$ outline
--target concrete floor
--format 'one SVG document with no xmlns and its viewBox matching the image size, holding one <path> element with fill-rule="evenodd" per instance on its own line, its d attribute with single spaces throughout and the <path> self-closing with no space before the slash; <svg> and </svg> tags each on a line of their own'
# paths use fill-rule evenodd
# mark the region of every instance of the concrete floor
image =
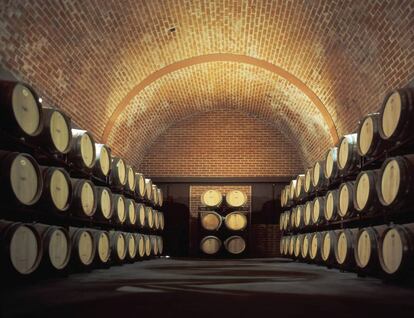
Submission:
<svg viewBox="0 0 414 318">
<path fill-rule="evenodd" d="M 7 289 L 7 293 L 2 294 L 2 317 L 26 316 L 31 317 L 112 317 L 194 317 L 262 317 L 319 317 L 327 315 L 331 317 L 414 317 L 414 289 L 410 288 L 386 284 L 375 278 L 359 278 L 353 273 L 341 273 L 337 270 L 311 265 L 296 263 L 281 259 L 211 260 L 169 259 L 159 259 L 72 275 L 67 278 L 55 279 Z"/>
</svg>

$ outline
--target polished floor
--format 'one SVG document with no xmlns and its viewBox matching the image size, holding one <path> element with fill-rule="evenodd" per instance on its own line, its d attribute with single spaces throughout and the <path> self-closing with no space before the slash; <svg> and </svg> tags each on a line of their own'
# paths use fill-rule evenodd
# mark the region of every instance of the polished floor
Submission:
<svg viewBox="0 0 414 318">
<path fill-rule="evenodd" d="M 84 273 L 73 274 L 68 277 L 32 283 L 28 285 L 9 287 L 2 294 L 2 317 L 135 317 L 260 317 L 351 317 L 414 317 L 414 289 L 393 284 L 387 284 L 375 278 L 358 278 L 354 273 L 341 273 L 337 270 L 314 265 L 301 264 L 281 259 L 211 260 L 176 259 L 168 259 L 164 258 Z"/>
</svg>

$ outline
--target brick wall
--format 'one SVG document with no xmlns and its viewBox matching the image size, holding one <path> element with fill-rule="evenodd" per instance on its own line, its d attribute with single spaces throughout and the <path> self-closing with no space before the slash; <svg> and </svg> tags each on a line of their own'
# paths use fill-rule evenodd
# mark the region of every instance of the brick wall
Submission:
<svg viewBox="0 0 414 318">
<path fill-rule="evenodd" d="M 251 251 L 251 256 L 256 257 L 280 257 L 280 246 L 281 232 L 278 224 L 252 224 L 251 229 L 250 241 Z"/>
<path fill-rule="evenodd" d="M 257 119 L 237 111 L 212 111 L 191 117 L 173 126 L 157 139 L 148 151 L 140 169 L 147 176 L 218 176 L 222 177 L 243 176 L 290 176 L 303 170 L 301 154 L 288 138 L 275 127 Z"/>
<path fill-rule="evenodd" d="M 123 1 L 29 1 L 3 0 L 0 12 L 0 64 L 20 79 L 29 82 L 41 93 L 46 101 L 64 109 L 82 126 L 92 131 L 99 141 L 110 117 L 126 98 L 126 107 L 110 134 L 109 143 L 117 154 L 125 156 L 131 164 L 139 165 L 148 146 L 172 124 L 196 112 L 220 108 L 233 108 L 253 114 L 276 125 L 298 145 L 308 161 L 316 159 L 322 155 L 330 139 L 322 116 L 301 90 L 274 73 L 241 63 L 227 63 L 212 62 L 167 73 L 154 82 L 148 80 L 159 71 L 175 63 L 199 56 L 222 53 L 251 57 L 270 63 L 293 75 L 317 95 L 336 125 L 339 135 L 354 130 L 360 116 L 379 107 L 386 90 L 409 83 L 414 73 L 414 40 L 412 36 L 414 5 L 412 0 L 329 1 L 315 0 L 201 1 L 156 0 L 148 1 L 127 0 Z M 134 87 L 142 85 L 139 94 L 128 96 Z M 175 32 L 168 31 L 175 26 Z"/>
<path fill-rule="evenodd" d="M 244 192 L 247 196 L 247 201 L 246 206 L 251 207 L 251 186 L 247 185 L 243 186 L 237 185 L 191 185 L 190 188 L 189 201 L 190 209 L 189 232 L 190 240 L 190 253 L 193 255 L 197 255 L 199 252 L 199 245 L 200 239 L 198 214 L 199 208 L 201 205 L 200 198 L 202 193 L 210 189 L 214 189 L 220 191 L 224 195 L 231 190 L 239 190 Z M 251 212 L 249 209 L 249 213 Z"/>
</svg>

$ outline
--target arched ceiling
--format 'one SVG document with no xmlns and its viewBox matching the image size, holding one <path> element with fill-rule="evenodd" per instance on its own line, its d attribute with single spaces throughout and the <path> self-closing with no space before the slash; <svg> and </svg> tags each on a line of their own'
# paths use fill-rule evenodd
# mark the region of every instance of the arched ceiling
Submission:
<svg viewBox="0 0 414 318">
<path fill-rule="evenodd" d="M 0 11 L 0 63 L 21 79 L 29 82 L 44 95 L 46 100 L 63 108 L 82 126 L 92 131 L 99 140 L 107 140 L 116 152 L 123 155 L 134 164 L 138 164 L 153 140 L 175 122 L 195 113 L 218 108 L 234 108 L 271 122 L 296 144 L 307 163 L 321 156 L 327 146 L 335 142 L 335 131 L 340 135 L 354 129 L 360 115 L 378 108 L 386 90 L 406 84 L 414 72 L 414 35 L 414 5 L 412 1 L 345 1 L 341 0 L 321 1 L 237 1 L 120 0 L 94 1 L 4 1 Z M 217 59 L 164 72 L 160 71 L 182 62 L 211 55 L 233 56 L 256 61 L 259 65 L 233 60 Z"/>
</svg>

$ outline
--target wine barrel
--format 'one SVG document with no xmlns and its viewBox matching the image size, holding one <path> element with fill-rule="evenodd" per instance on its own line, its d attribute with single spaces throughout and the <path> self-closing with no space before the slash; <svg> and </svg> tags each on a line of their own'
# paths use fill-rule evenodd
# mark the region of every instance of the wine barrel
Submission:
<svg viewBox="0 0 414 318">
<path fill-rule="evenodd" d="M 293 258 L 294 256 L 294 250 L 297 236 L 296 235 L 292 235 L 290 238 L 288 250 L 288 255 Z"/>
<path fill-rule="evenodd" d="M 335 251 L 334 253 L 335 246 L 337 239 L 337 231 L 326 231 L 321 233 L 322 237 L 321 238 L 321 246 L 320 253 L 321 259 L 324 263 L 329 265 L 330 264 L 334 263 L 335 257 Z"/>
<path fill-rule="evenodd" d="M 286 196 L 285 195 L 285 190 L 284 187 L 281 191 L 280 196 L 280 203 L 282 208 L 286 207 L 287 203 L 285 200 Z"/>
<path fill-rule="evenodd" d="M 159 187 L 157 190 L 158 200 L 158 204 L 161 208 L 163 205 L 164 201 L 163 197 L 163 193 L 161 189 Z"/>
<path fill-rule="evenodd" d="M 89 267 L 93 262 L 96 256 L 96 246 L 92 232 L 88 229 L 79 228 L 75 228 L 71 227 L 69 230 L 71 241 L 72 250 L 71 255 L 71 260 L 76 266 L 85 267 Z"/>
<path fill-rule="evenodd" d="M 126 213 L 127 211 L 126 218 L 126 222 L 129 226 L 134 227 L 137 225 L 137 218 L 138 218 L 136 206 L 134 200 L 130 199 L 126 198 L 128 199 L 125 199 L 126 205 Z"/>
<path fill-rule="evenodd" d="M 235 208 L 244 206 L 247 202 L 247 196 L 243 191 L 237 190 L 231 190 L 226 193 L 225 198 L 226 202 L 229 207 Z"/>
<path fill-rule="evenodd" d="M 154 228 L 154 224 L 153 211 L 151 207 L 147 206 L 145 208 L 146 222 L 146 226 L 151 229 L 153 229 Z"/>
<path fill-rule="evenodd" d="M 135 178 L 136 178 L 135 172 L 132 166 L 128 165 L 126 165 L 126 177 L 127 175 L 126 189 L 129 193 L 134 194 L 135 192 L 136 182 Z"/>
<path fill-rule="evenodd" d="M 154 199 L 152 199 L 154 206 L 158 206 L 158 197 L 157 186 L 153 184 L 152 187 L 152 198 Z"/>
<path fill-rule="evenodd" d="M 137 253 L 137 243 L 135 238 L 133 234 L 131 233 L 124 233 L 126 244 L 127 249 L 126 254 L 126 259 L 129 261 L 133 261 L 136 259 Z"/>
<path fill-rule="evenodd" d="M 377 191 L 381 204 L 389 209 L 393 209 L 407 207 L 414 201 L 414 154 L 409 155 L 387 158 L 382 165 L 380 175 L 377 184 Z"/>
<path fill-rule="evenodd" d="M 43 255 L 42 262 L 48 269 L 52 269 L 56 271 L 60 271 L 64 270 L 67 266 L 70 260 L 71 250 L 71 240 L 68 232 L 65 228 L 57 226 L 52 226 L 41 224 L 34 224 L 33 226 L 36 230 L 40 236 L 42 240 L 43 250 Z"/>
<path fill-rule="evenodd" d="M 153 255 L 157 256 L 159 252 L 158 249 L 158 242 L 156 236 L 152 235 L 150 236 L 151 246 L 151 250 Z"/>
<path fill-rule="evenodd" d="M 316 225 L 324 223 L 323 222 L 324 211 L 325 203 L 325 198 L 323 197 L 317 197 L 313 200 L 312 209 L 312 224 Z"/>
<path fill-rule="evenodd" d="M 94 214 L 95 219 L 101 220 L 105 222 L 107 222 L 113 218 L 114 210 L 114 201 L 112 193 L 110 189 L 106 187 L 96 187 L 97 199 L 97 207 L 95 215 Z"/>
<path fill-rule="evenodd" d="M 283 252 L 284 256 L 288 256 L 289 252 L 290 240 L 291 236 L 286 236 L 284 237 L 284 241 Z"/>
<path fill-rule="evenodd" d="M 41 166 L 40 169 L 42 174 L 43 180 L 43 188 L 41 200 L 41 205 L 47 209 L 59 214 L 64 214 L 69 208 L 71 204 L 72 198 L 72 185 L 70 177 L 68 173 L 64 169 L 55 167 L 49 167 Z"/>
<path fill-rule="evenodd" d="M 303 244 L 303 240 L 305 235 L 304 234 L 300 234 L 299 236 L 298 234 L 295 240 L 294 252 L 294 256 L 296 259 L 301 258 L 301 249 Z"/>
<path fill-rule="evenodd" d="M 291 210 L 289 210 L 285 212 L 284 223 L 284 228 L 285 230 L 289 230 L 290 228 L 290 224 Z"/>
<path fill-rule="evenodd" d="M 94 185 L 91 181 L 84 179 L 78 179 L 72 178 L 71 181 L 73 194 L 73 198 L 71 206 L 71 211 L 81 217 L 91 217 L 95 214 L 97 207 L 97 201 L 96 196 L 97 198 L 96 190 Z"/>
<path fill-rule="evenodd" d="M 104 231 L 97 230 L 93 230 L 92 233 L 95 244 L 96 254 L 96 260 L 98 264 L 102 264 L 104 265 L 109 263 L 109 261 L 111 254 L 111 250 L 110 237 L 108 232 Z"/>
<path fill-rule="evenodd" d="M 378 252 L 379 245 L 381 237 L 387 228 L 386 224 L 381 226 L 371 227 L 364 228 L 359 231 L 356 237 L 355 249 L 354 250 L 354 255 L 357 266 L 362 270 L 367 271 L 375 271 L 379 269 Z"/>
<path fill-rule="evenodd" d="M 305 176 L 304 187 L 304 191 L 306 195 L 308 195 L 312 194 L 314 190 L 313 183 L 312 178 L 313 180 L 313 168 L 308 168 L 306 171 Z"/>
<path fill-rule="evenodd" d="M 202 205 L 207 207 L 214 208 L 218 207 L 221 205 L 223 198 L 222 193 L 217 190 L 211 189 L 202 193 L 201 196 L 200 201 Z"/>
<path fill-rule="evenodd" d="M 382 235 L 379 248 L 379 259 L 382 270 L 387 276 L 396 277 L 413 270 L 414 266 L 414 223 L 402 225 L 394 225 L 386 229 Z"/>
<path fill-rule="evenodd" d="M 137 215 L 138 227 L 140 228 L 144 228 L 146 225 L 145 221 L 146 219 L 145 205 L 141 203 L 137 203 L 136 206 L 137 211 Z"/>
<path fill-rule="evenodd" d="M 360 172 L 355 182 L 354 189 L 353 200 L 354 209 L 360 213 L 368 214 L 366 213 L 370 212 L 377 212 L 380 206 L 376 190 L 376 185 L 379 178 L 380 170 L 379 169 L 375 170 L 364 171 Z"/>
<path fill-rule="evenodd" d="M 226 215 L 224 223 L 225 223 L 227 229 L 231 230 L 232 231 L 243 231 L 247 226 L 248 222 L 247 217 L 245 212 L 233 212 Z"/>
<path fill-rule="evenodd" d="M 382 139 L 394 142 L 403 140 L 407 138 L 413 139 L 412 128 L 414 121 L 414 91 L 412 87 L 395 90 L 388 93 L 384 100 L 380 113 L 380 135 Z"/>
<path fill-rule="evenodd" d="M 231 236 L 224 241 L 224 246 L 227 251 L 231 254 L 236 255 L 240 254 L 244 252 L 246 248 L 246 243 L 244 239 L 240 236 Z"/>
<path fill-rule="evenodd" d="M 338 213 L 341 218 L 349 218 L 355 215 L 355 210 L 353 204 L 353 198 L 354 188 L 355 182 L 353 181 L 349 181 L 351 182 L 342 183 L 339 188 L 338 191 Z"/>
<path fill-rule="evenodd" d="M 163 245 L 163 240 L 161 236 L 157 236 L 157 240 L 158 250 L 159 253 L 157 254 L 162 255 L 163 253 L 164 248 Z"/>
<path fill-rule="evenodd" d="M 307 227 L 311 225 L 312 225 L 312 219 L 313 205 L 313 201 L 308 201 L 305 203 L 304 214 L 304 226 Z"/>
<path fill-rule="evenodd" d="M 341 175 L 345 176 L 353 173 L 359 170 L 358 166 L 360 162 L 360 157 L 358 153 L 357 140 L 357 135 L 355 132 L 354 134 L 350 134 L 342 136 L 339 142 L 338 157 L 338 162 L 337 160 L 339 170 Z"/>
<path fill-rule="evenodd" d="M 215 236 L 207 236 L 203 238 L 200 243 L 200 248 L 203 253 L 210 255 L 216 254 L 218 253 L 220 249 L 222 244 L 220 240 L 220 239 Z"/>
<path fill-rule="evenodd" d="M 68 159 L 78 168 L 89 171 L 93 168 L 96 160 L 95 143 L 94 139 L 91 133 L 84 130 L 71 129 L 72 141 L 72 146 L 68 154 Z"/>
<path fill-rule="evenodd" d="M 159 215 L 157 210 L 153 210 L 154 224 L 154 226 L 155 230 L 159 230 L 160 225 L 159 222 Z"/>
<path fill-rule="evenodd" d="M 0 194 L 4 205 L 12 204 L 10 205 L 19 204 L 29 206 L 36 204 L 42 195 L 43 182 L 39 166 L 32 156 L 24 153 L 10 152 L 0 150 L 0 171 L 1 189 Z"/>
<path fill-rule="evenodd" d="M 116 157 L 112 157 L 111 164 L 111 184 L 116 187 L 121 188 L 125 186 L 127 182 L 127 168 L 125 162 L 122 158 Z"/>
<path fill-rule="evenodd" d="M 333 181 L 337 179 L 339 173 L 337 159 L 338 152 L 338 148 L 337 147 L 333 147 L 328 150 L 325 157 L 324 172 L 324 177 L 328 180 Z"/>
<path fill-rule="evenodd" d="M 147 178 L 145 180 L 145 199 L 151 202 L 152 198 L 152 180 Z"/>
<path fill-rule="evenodd" d="M 0 263 L 3 269 L 8 269 L 11 273 L 21 275 L 29 275 L 36 271 L 40 264 L 42 259 L 43 250 L 42 239 L 36 230 L 32 225 L 20 223 L 16 223 L 4 221 L 0 221 L 0 231 L 1 251 Z"/>
<path fill-rule="evenodd" d="M 294 179 L 290 181 L 289 186 L 289 198 L 293 201 L 297 200 L 296 199 L 295 195 L 296 189 L 296 185 L 297 181 L 298 180 Z"/>
<path fill-rule="evenodd" d="M 336 220 L 338 217 L 338 190 L 331 190 L 326 193 L 325 200 L 324 199 L 325 204 L 324 211 L 324 215 L 325 219 L 329 222 Z"/>
<path fill-rule="evenodd" d="M 305 206 L 303 205 L 298 205 L 296 208 L 295 223 L 295 227 L 296 229 L 300 229 L 304 228 L 304 218 Z"/>
<path fill-rule="evenodd" d="M 151 255 L 152 248 L 151 247 L 150 237 L 147 235 L 143 235 L 145 247 L 145 255 L 146 257 L 150 257 Z"/>
<path fill-rule="evenodd" d="M 289 228 L 293 230 L 294 228 L 295 230 L 296 220 L 296 212 L 297 206 L 296 206 L 292 208 L 290 216 L 290 220 L 288 221 L 290 221 Z"/>
<path fill-rule="evenodd" d="M 0 81 L 0 104 L 2 105 L 0 108 L 0 115 L 1 127 L 18 136 L 29 137 L 33 137 L 39 135 L 42 129 L 42 107 L 39 101 L 39 98 L 32 88 L 31 88 L 26 84 L 8 81 Z"/>
<path fill-rule="evenodd" d="M 136 186 L 135 187 L 135 194 L 138 199 L 143 199 L 145 195 L 145 177 L 140 173 L 135 173 Z"/>
<path fill-rule="evenodd" d="M 111 149 L 107 146 L 104 144 L 99 144 L 95 143 L 95 147 L 96 159 L 93 170 L 94 175 L 100 178 L 106 179 L 104 178 L 106 178 L 110 175 L 112 163 L 110 162 L 112 161 L 111 156 Z"/>
<path fill-rule="evenodd" d="M 320 232 L 316 232 L 311 235 L 311 236 L 309 252 L 309 256 L 312 262 L 319 262 L 321 259 L 321 255 L 322 237 L 322 233 Z"/>
<path fill-rule="evenodd" d="M 320 190 L 325 188 L 327 185 L 327 180 L 324 175 L 324 163 L 321 161 L 317 161 L 314 165 L 312 173 L 312 182 L 313 186 L 316 190 Z"/>
<path fill-rule="evenodd" d="M 280 255 L 284 256 L 284 249 L 285 237 L 281 237 L 281 239 L 279 243 L 279 245 L 280 251 L 279 249 Z"/>
<path fill-rule="evenodd" d="M 212 211 L 210 212 L 201 212 L 200 215 L 201 226 L 206 230 L 211 231 L 218 231 L 222 224 L 222 217 L 217 213 Z"/>
<path fill-rule="evenodd" d="M 137 247 L 137 257 L 139 258 L 143 258 L 145 255 L 145 241 L 143 235 L 136 233 L 134 234 L 135 238 Z"/>
<path fill-rule="evenodd" d="M 295 194 L 295 198 L 298 200 L 302 199 L 304 196 L 304 190 L 305 176 L 304 174 L 300 174 L 299 176 L 298 174 L 296 181 Z"/>
<path fill-rule="evenodd" d="M 358 232 L 358 229 L 342 229 L 338 231 L 336 243 L 334 247 L 335 257 L 337 263 L 342 266 L 351 267 L 354 265 L 355 261 L 354 253 L 355 241 L 356 236 Z"/>
<path fill-rule="evenodd" d="M 71 125 L 71 121 L 69 117 L 64 113 L 56 109 L 50 108 L 42 108 L 42 130 L 40 134 L 35 137 L 30 139 L 35 143 L 40 146 L 46 150 L 50 153 L 57 154 L 65 154 L 69 152 L 71 148 L 72 140 Z"/>
<path fill-rule="evenodd" d="M 164 230 L 165 225 L 164 214 L 162 212 L 158 211 L 159 217 L 160 226 L 160 230 Z"/>
<path fill-rule="evenodd" d="M 379 131 L 380 121 L 380 113 L 372 113 L 365 116 L 360 122 L 358 129 L 357 136 L 357 149 L 360 156 L 367 157 L 374 157 L 382 154 L 388 145 L 388 142 L 381 138 Z"/>
<path fill-rule="evenodd" d="M 309 253 L 310 243 L 312 235 L 312 233 L 307 233 L 309 234 L 304 234 L 304 236 L 301 248 L 301 258 L 304 260 L 308 260 L 309 258 Z"/>
<path fill-rule="evenodd" d="M 123 195 L 115 194 L 113 195 L 114 205 L 114 219 L 117 224 L 124 224 L 126 220 L 127 216 L 127 208 L 125 198 Z"/>
<path fill-rule="evenodd" d="M 122 264 L 125 260 L 127 253 L 127 248 L 128 248 L 125 234 L 121 232 L 117 231 L 111 231 L 109 234 L 110 238 L 111 252 L 111 261 L 115 263 Z"/>
</svg>

